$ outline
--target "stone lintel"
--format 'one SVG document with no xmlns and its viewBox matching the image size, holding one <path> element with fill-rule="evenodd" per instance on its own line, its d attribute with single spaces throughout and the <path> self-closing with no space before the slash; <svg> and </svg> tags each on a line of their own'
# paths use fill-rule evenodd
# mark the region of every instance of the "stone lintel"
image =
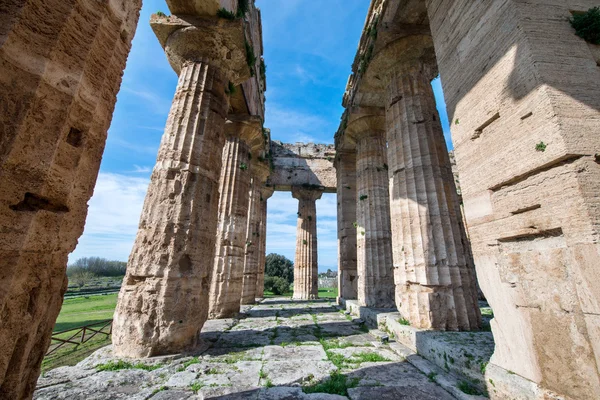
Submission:
<svg viewBox="0 0 600 400">
<path fill-rule="evenodd" d="M 173 69 L 179 75 L 183 63 L 187 61 L 199 61 L 210 62 L 220 69 L 232 83 L 239 84 L 250 78 L 250 71 L 246 61 L 245 37 L 243 22 L 240 18 L 232 21 L 216 17 L 203 16 L 160 16 L 155 14 L 151 16 L 150 25 L 164 50 Z"/>
<path fill-rule="evenodd" d="M 243 115 L 237 114 L 235 115 L 228 115 L 225 127 L 225 133 L 226 137 L 238 137 L 249 146 L 253 158 L 266 157 L 266 143 L 262 133 L 262 119 L 258 116 Z"/>
<path fill-rule="evenodd" d="M 190 15 L 211 16 L 215 16 L 220 8 L 224 8 L 228 10 L 234 10 L 234 6 L 235 0 L 166 0 L 167 5 L 171 13 L 177 15 Z"/>
<path fill-rule="evenodd" d="M 290 144 L 273 141 L 271 144 L 271 154 L 273 158 L 273 169 L 269 178 L 268 184 L 278 191 L 290 191 L 293 186 L 312 188 L 317 188 L 327 193 L 335 193 L 337 184 L 335 169 L 333 163 L 336 155 L 334 146 L 330 145 L 309 143 L 302 143 Z"/>
</svg>

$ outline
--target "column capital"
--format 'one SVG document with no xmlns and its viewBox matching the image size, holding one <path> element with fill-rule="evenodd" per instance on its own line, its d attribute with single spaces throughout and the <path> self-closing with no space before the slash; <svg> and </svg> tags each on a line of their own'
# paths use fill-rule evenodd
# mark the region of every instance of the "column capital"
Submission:
<svg viewBox="0 0 600 400">
<path fill-rule="evenodd" d="M 376 108 L 368 111 L 369 113 L 362 111 L 349 114 L 346 130 L 346 134 L 357 141 L 365 137 L 373 136 L 378 137 L 384 137 L 386 129 L 385 122 L 385 110 L 382 108 Z"/>
<path fill-rule="evenodd" d="M 274 191 L 273 187 L 269 186 L 261 186 L 260 190 L 261 196 L 261 201 L 264 201 L 268 199 L 273 195 Z"/>
<path fill-rule="evenodd" d="M 268 164 L 264 162 L 257 160 L 253 160 L 250 164 L 250 171 L 253 178 L 257 180 L 261 186 L 266 183 L 267 179 L 270 174 L 270 168 Z"/>
<path fill-rule="evenodd" d="M 323 190 L 319 188 L 313 188 L 297 186 L 292 186 L 292 197 L 299 200 L 310 200 L 315 201 L 321 198 L 322 194 L 323 194 Z"/>
<path fill-rule="evenodd" d="M 250 71 L 247 62 L 243 21 L 239 19 L 231 21 L 222 19 L 215 16 L 186 16 L 184 20 L 174 15 L 170 16 L 161 16 L 154 14 L 151 18 L 150 24 L 161 45 L 162 46 L 173 69 L 179 75 L 182 69 L 182 65 L 187 62 L 203 62 L 216 66 L 233 84 L 239 84 L 250 78 Z"/>
</svg>

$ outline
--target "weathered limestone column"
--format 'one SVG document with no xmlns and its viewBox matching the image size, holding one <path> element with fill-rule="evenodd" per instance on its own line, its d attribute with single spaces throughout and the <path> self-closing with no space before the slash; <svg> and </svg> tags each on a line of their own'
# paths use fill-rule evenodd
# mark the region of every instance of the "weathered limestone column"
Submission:
<svg viewBox="0 0 600 400">
<path fill-rule="evenodd" d="M 356 187 L 356 219 L 358 290 L 357 298 L 360 304 L 367 307 L 386 308 L 394 307 L 394 288 L 389 207 L 389 195 L 387 174 L 385 133 L 383 116 L 373 115 L 358 118 L 349 122 L 347 132 L 356 138 Z"/>
<path fill-rule="evenodd" d="M 338 299 L 357 299 L 357 229 L 354 225 L 356 221 L 356 190 L 357 186 L 356 173 L 356 153 L 354 149 L 350 151 L 338 151 L 336 157 L 335 163 L 337 179 L 337 214 L 338 236 Z"/>
<path fill-rule="evenodd" d="M 249 198 L 251 178 L 250 167 L 250 147 L 246 138 L 260 134 L 261 124 L 259 120 L 249 120 L 240 119 L 233 121 L 228 121 L 226 128 L 226 144 L 222 155 L 223 161 L 220 183 L 220 191 L 219 217 L 214 264 L 210 277 L 209 319 L 234 317 L 239 313 L 243 282 L 245 252 L 248 245 L 247 239 Z"/>
<path fill-rule="evenodd" d="M 141 1 L 115 2 L 81 2 L 57 0 L 16 0 L 2 3 L 0 15 L 0 193 L 0 383 L 0 399 L 26 399 L 32 396 L 67 285 L 65 273 L 68 254 L 73 251 L 83 231 L 89 200 L 92 195 L 124 68 L 138 20 Z"/>
<path fill-rule="evenodd" d="M 394 66 L 387 74 L 386 123 L 387 130 L 392 242 L 396 291 L 396 304 L 400 312 L 414 327 L 444 330 L 467 330 L 478 329 L 482 323 L 477 300 L 477 288 L 474 265 L 468 255 L 469 251 L 462 221 L 459 201 L 446 145 L 430 82 L 433 77 L 427 66 L 418 60 L 409 60 Z"/>
<path fill-rule="evenodd" d="M 213 264 L 219 200 L 219 181 L 225 137 L 223 133 L 228 105 L 225 89 L 230 81 L 238 82 L 250 75 L 244 63 L 244 38 L 241 21 L 230 21 L 194 26 L 175 17 L 153 17 L 152 24 L 172 66 L 179 75 L 179 80 L 141 216 L 139 228 L 121 290 L 114 318 L 112 341 L 117 356 L 142 357 L 181 352 L 195 348 L 199 341 L 199 334 L 208 313 L 209 272 Z M 220 48 L 231 51 L 229 59 L 220 59 Z"/>
<path fill-rule="evenodd" d="M 262 239 L 261 232 L 262 204 L 264 201 L 261 196 L 261 189 L 266 181 L 269 173 L 269 166 L 261 162 L 256 162 L 251 165 L 252 184 L 251 186 L 246 235 L 246 249 L 244 265 L 241 304 L 254 304 L 256 300 L 257 288 L 257 282 L 259 270 L 259 264 L 261 257 L 261 243 Z"/>
<path fill-rule="evenodd" d="M 292 187 L 292 196 L 299 201 L 298 212 L 297 233 L 296 250 L 294 264 L 294 289 L 293 298 L 301 300 L 318 298 L 318 269 L 317 256 L 318 252 L 317 247 L 316 200 L 320 199 L 322 195 L 322 191 L 313 189 L 308 189 L 297 187 Z"/>
<path fill-rule="evenodd" d="M 494 353 L 486 370 L 489 394 L 495 399 L 538 398 L 593 399 L 600 393 L 600 281 L 598 275 L 600 260 L 600 75 L 598 47 L 577 36 L 568 19 L 574 14 L 599 5 L 597 0 L 576 0 L 527 2 L 496 0 L 485 2 L 451 2 L 428 0 L 428 11 L 452 132 L 467 222 L 480 285 L 495 314 L 491 324 L 495 344 Z"/>
<path fill-rule="evenodd" d="M 260 232 L 259 241 L 259 252 L 258 269 L 256 287 L 256 298 L 262 298 L 264 295 L 264 280 L 265 274 L 266 252 L 267 226 L 267 221 L 268 199 L 273 195 L 274 191 L 272 187 L 264 186 L 261 189 L 260 206 L 261 212 L 259 234 Z"/>
</svg>

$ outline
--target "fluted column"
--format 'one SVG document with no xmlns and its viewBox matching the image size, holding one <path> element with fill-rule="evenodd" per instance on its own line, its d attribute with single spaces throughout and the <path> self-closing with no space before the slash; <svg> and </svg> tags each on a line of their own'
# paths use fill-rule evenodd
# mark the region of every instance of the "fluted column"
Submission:
<svg viewBox="0 0 600 400">
<path fill-rule="evenodd" d="M 357 297 L 360 304 L 368 307 L 389 308 L 394 306 L 394 289 L 389 206 L 389 198 L 386 157 L 386 146 L 383 115 L 364 116 L 350 122 L 347 131 L 356 139 L 356 191 L 356 224 L 357 250 L 357 271 L 358 275 L 357 292 Z"/>
<path fill-rule="evenodd" d="M 250 75 L 244 60 L 244 34 L 241 20 L 211 25 L 204 20 L 192 21 L 202 25 L 197 26 L 173 16 L 154 16 L 151 22 L 174 70 L 179 74 L 179 80 L 141 216 L 139 228 L 129 261 L 114 317 L 112 340 L 116 356 L 143 357 L 187 351 L 195 348 L 199 342 L 199 334 L 208 313 L 209 272 L 213 266 L 219 199 L 219 180 L 221 169 L 225 119 L 229 104 L 225 89 L 230 82 L 239 83 Z M 229 57 L 221 59 L 222 49 L 228 49 Z"/>
<path fill-rule="evenodd" d="M 449 157 L 430 81 L 431 77 L 424 66 L 415 61 L 393 67 L 388 76 L 386 118 L 391 206 L 392 234 L 396 288 L 396 303 L 400 311 L 415 327 L 448 330 L 465 330 L 478 329 L 482 323 L 477 301 L 477 289 L 474 266 L 468 254 L 468 243 L 461 217 L 460 204 L 456 190 Z"/>
<path fill-rule="evenodd" d="M 266 252 L 267 226 L 267 221 L 268 199 L 273 195 L 274 191 L 272 187 L 263 186 L 261 189 L 260 206 L 260 212 L 259 245 L 259 252 L 258 269 L 256 285 L 256 298 L 262 298 L 264 295 L 264 280 L 265 274 Z"/>
<path fill-rule="evenodd" d="M 314 299 L 318 298 L 317 228 L 316 219 L 316 200 L 321 198 L 322 192 L 318 190 L 292 187 L 292 196 L 299 200 L 297 230 L 296 250 L 294 264 L 294 299 Z"/>
<path fill-rule="evenodd" d="M 242 289 L 241 304 L 253 304 L 256 300 L 257 282 L 261 250 L 261 244 L 262 238 L 261 233 L 262 205 L 261 188 L 264 184 L 269 173 L 269 166 L 261 162 L 251 164 L 252 185 L 251 185 L 246 234 L 246 244 L 244 265 Z"/>
<path fill-rule="evenodd" d="M 356 224 L 356 153 L 354 149 L 349 151 L 338 151 L 335 164 L 337 177 L 337 215 L 338 237 L 338 294 L 339 298 L 348 299 L 357 299 L 357 240 L 355 222 Z"/>
<path fill-rule="evenodd" d="M 122 2 L 86 2 L 55 0 L 13 0 L 0 2 L 0 299 L 0 399 L 31 399 L 67 286 L 66 268 L 69 254 L 74 250 L 83 231 L 88 210 L 88 202 L 93 192 L 124 69 L 138 21 L 141 0 Z"/>
<path fill-rule="evenodd" d="M 209 319 L 234 317 L 239 313 L 241 300 L 245 253 L 248 244 L 246 235 L 247 231 L 249 198 L 251 178 L 250 169 L 250 147 L 247 140 L 248 134 L 242 132 L 253 131 L 259 134 L 261 126 L 259 121 L 248 122 L 242 119 L 228 122 L 226 127 L 227 139 L 223 153 L 223 165 L 220 182 L 220 191 L 219 218 L 214 264 L 210 277 Z"/>
<path fill-rule="evenodd" d="M 220 70 L 204 62 L 189 62 L 183 66 L 143 209 L 139 229 L 129 261 L 113 322 L 113 343 L 117 354 L 122 356 L 143 357 L 183 351 L 194 347 L 198 342 L 200 330 L 207 316 L 208 275 L 213 259 L 219 195 L 218 184 L 224 140 L 223 130 L 228 103 L 224 89 L 227 82 Z"/>
</svg>

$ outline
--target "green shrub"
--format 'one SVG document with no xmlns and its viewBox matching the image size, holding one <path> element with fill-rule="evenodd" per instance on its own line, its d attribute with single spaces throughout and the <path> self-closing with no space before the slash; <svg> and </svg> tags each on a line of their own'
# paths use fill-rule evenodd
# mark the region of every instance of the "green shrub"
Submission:
<svg viewBox="0 0 600 400">
<path fill-rule="evenodd" d="M 231 12 L 224 8 L 220 8 L 217 12 L 217 16 L 220 18 L 226 19 L 229 20 L 234 20 L 236 19 L 236 15 L 232 12 Z"/>
<path fill-rule="evenodd" d="M 594 7 L 584 13 L 578 13 L 574 14 L 570 21 L 578 36 L 591 43 L 596 45 L 600 44 L 600 7 Z"/>
<path fill-rule="evenodd" d="M 245 43 L 246 53 L 247 65 L 249 66 L 250 70 L 250 75 L 253 76 L 255 75 L 254 67 L 256 63 L 257 59 L 253 48 L 250 43 L 247 40 Z"/>
<path fill-rule="evenodd" d="M 264 285 L 264 290 L 269 291 L 276 295 L 283 295 L 289 291 L 289 284 L 286 279 L 279 277 L 269 276 L 265 276 Z"/>
</svg>

